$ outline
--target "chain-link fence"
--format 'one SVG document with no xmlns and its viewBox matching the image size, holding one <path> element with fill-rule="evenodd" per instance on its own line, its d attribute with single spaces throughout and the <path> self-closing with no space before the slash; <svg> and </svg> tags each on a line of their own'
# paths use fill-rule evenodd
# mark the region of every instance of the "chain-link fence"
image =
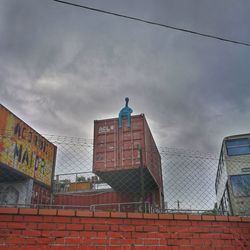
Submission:
<svg viewBox="0 0 250 250">
<path fill-rule="evenodd" d="M 216 156 L 204 153 L 166 147 L 153 148 L 147 151 L 142 148 L 136 147 L 131 151 L 126 150 L 121 146 L 123 166 L 118 166 L 113 162 L 114 152 L 118 151 L 114 148 L 104 152 L 106 161 L 102 170 L 94 166 L 93 141 L 74 137 L 44 135 L 48 140 L 41 138 L 37 142 L 42 153 L 20 144 L 8 135 L 1 135 L 1 141 L 0 202 L 1 206 L 22 206 L 43 207 L 78 208 L 96 211 L 118 211 L 141 212 L 172 212 L 249 215 L 250 203 L 250 162 L 248 154 L 236 157 Z M 104 164 L 102 155 L 96 154 L 99 161 Z M 158 151 L 161 160 L 159 165 Z"/>
</svg>

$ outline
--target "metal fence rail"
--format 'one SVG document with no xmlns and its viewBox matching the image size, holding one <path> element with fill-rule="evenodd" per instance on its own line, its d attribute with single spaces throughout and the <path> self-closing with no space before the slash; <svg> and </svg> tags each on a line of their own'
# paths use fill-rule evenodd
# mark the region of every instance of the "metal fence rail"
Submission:
<svg viewBox="0 0 250 250">
<path fill-rule="evenodd" d="M 114 211 L 149 212 L 154 213 L 165 212 L 223 214 L 230 214 L 236 206 L 239 215 L 250 215 L 250 183 L 249 179 L 250 167 L 250 156 L 224 159 L 223 165 L 219 156 L 195 151 L 163 147 L 158 148 L 161 159 L 161 169 L 152 169 L 148 166 L 142 166 L 137 169 L 112 169 L 106 168 L 104 172 L 93 171 L 93 141 L 73 137 L 44 135 L 50 142 L 57 146 L 57 152 L 55 170 L 51 187 L 34 178 L 34 174 L 29 176 L 26 172 L 33 173 L 28 164 L 30 152 L 26 151 L 28 156 L 24 157 L 25 147 L 22 148 L 22 155 L 18 158 L 20 154 L 20 146 L 15 157 L 15 145 L 9 145 L 8 152 L 1 152 L 0 184 L 0 206 L 51 207 L 87 209 L 93 211 Z M 124 154 L 122 159 L 143 162 L 140 153 L 140 148 L 137 153 L 131 156 Z M 39 176 L 46 172 L 48 165 L 39 162 L 36 171 Z M 152 152 L 156 149 L 152 149 L 144 152 L 151 162 L 155 162 Z M 0 142 L 8 138 L 1 135 Z M 109 152 L 105 152 L 107 160 L 110 156 Z M 160 195 L 159 189 L 164 193 L 164 198 Z M 228 176 L 229 167 L 232 174 Z M 228 194 L 225 190 L 228 185 Z M 162 191 L 160 177 L 162 178 Z"/>
</svg>

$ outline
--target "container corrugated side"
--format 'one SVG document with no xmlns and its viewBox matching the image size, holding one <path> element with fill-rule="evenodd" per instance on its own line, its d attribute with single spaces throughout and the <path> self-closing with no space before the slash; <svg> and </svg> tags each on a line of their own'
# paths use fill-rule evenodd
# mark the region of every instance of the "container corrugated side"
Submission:
<svg viewBox="0 0 250 250">
<path fill-rule="evenodd" d="M 118 119 L 116 118 L 104 120 L 99 120 L 94 122 L 94 143 L 93 166 L 93 172 L 117 171 L 137 169 L 142 165 L 149 170 L 152 176 L 159 185 L 162 186 L 161 167 L 161 158 L 147 123 L 144 115 L 131 116 L 131 128 L 127 128 L 127 120 L 124 118 L 122 128 L 118 129 Z M 139 149 L 142 148 L 142 161 L 141 163 Z"/>
</svg>

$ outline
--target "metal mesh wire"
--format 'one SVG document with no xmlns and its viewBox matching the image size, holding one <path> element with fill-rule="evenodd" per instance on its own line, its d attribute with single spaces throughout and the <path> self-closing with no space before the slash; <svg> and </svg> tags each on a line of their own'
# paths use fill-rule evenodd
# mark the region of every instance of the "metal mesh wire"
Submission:
<svg viewBox="0 0 250 250">
<path fill-rule="evenodd" d="M 0 206 L 18 206 L 80 208 L 95 211 L 112 211 L 149 212 L 153 213 L 162 212 L 174 212 L 197 213 L 250 215 L 250 160 L 249 155 L 239 157 L 223 158 L 210 154 L 187 150 L 164 147 L 158 147 L 161 158 L 161 168 L 153 169 L 148 161 L 146 167 L 142 164 L 135 168 L 107 169 L 103 171 L 93 171 L 93 140 L 63 136 L 45 135 L 49 142 L 57 146 L 55 172 L 48 171 L 49 166 L 40 162 L 36 170 L 39 174 L 45 174 L 53 176 L 53 189 L 39 178 L 37 179 L 29 168 L 24 168 L 21 163 L 27 163 L 24 155 L 25 147 L 19 159 L 15 152 L 15 147 L 11 143 L 11 139 L 7 134 L 0 136 L 0 144 L 5 140 L 9 142 L 9 148 L 1 148 L 0 189 Z M 152 155 L 151 162 L 155 160 L 155 148 L 147 151 L 143 155 Z M 139 148 L 132 160 L 142 163 Z M 31 171 L 28 177 L 26 171 Z"/>
</svg>

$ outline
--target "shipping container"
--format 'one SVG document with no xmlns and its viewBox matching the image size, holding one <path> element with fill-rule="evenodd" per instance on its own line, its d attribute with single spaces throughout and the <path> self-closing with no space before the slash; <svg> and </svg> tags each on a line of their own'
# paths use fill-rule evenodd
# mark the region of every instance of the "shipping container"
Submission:
<svg viewBox="0 0 250 250">
<path fill-rule="evenodd" d="M 66 208 L 75 208 L 96 211 L 113 211 L 132 212 L 136 212 L 140 211 L 142 204 L 136 201 L 136 197 L 134 197 L 134 200 L 130 198 L 135 194 L 128 195 L 120 192 L 116 192 L 112 190 L 104 190 L 100 191 L 96 190 L 98 191 L 86 192 L 81 194 L 77 193 L 73 194 L 74 193 L 62 194 L 54 194 L 54 205 L 59 206 Z"/>
<path fill-rule="evenodd" d="M 70 192 L 75 191 L 88 190 L 92 189 L 93 184 L 90 182 L 71 182 L 73 183 L 69 183 L 69 186 L 68 191 Z"/>
<path fill-rule="evenodd" d="M 30 178 L 41 184 L 51 188 L 55 166 L 56 152 L 56 147 L 40 134 L 38 133 L 23 121 L 2 105 L 0 103 L 0 182 L 9 181 L 9 182 L 26 180 Z"/>
<path fill-rule="evenodd" d="M 109 184 L 115 191 L 131 193 L 144 193 L 144 197 L 151 192 L 158 192 L 159 198 L 157 204 L 161 206 L 163 202 L 163 186 L 162 179 L 161 158 L 152 135 L 144 114 L 131 116 L 131 124 L 129 127 L 127 119 L 122 119 L 122 126 L 120 129 L 118 123 L 118 118 L 99 120 L 94 121 L 94 138 L 93 161 L 93 172 L 101 178 L 105 182 Z"/>
<path fill-rule="evenodd" d="M 52 200 L 51 199 L 51 189 L 45 186 L 35 182 L 33 182 L 33 187 L 32 191 L 31 204 L 35 205 L 37 204 L 41 205 L 39 204 L 47 205 L 51 204 Z"/>
</svg>

